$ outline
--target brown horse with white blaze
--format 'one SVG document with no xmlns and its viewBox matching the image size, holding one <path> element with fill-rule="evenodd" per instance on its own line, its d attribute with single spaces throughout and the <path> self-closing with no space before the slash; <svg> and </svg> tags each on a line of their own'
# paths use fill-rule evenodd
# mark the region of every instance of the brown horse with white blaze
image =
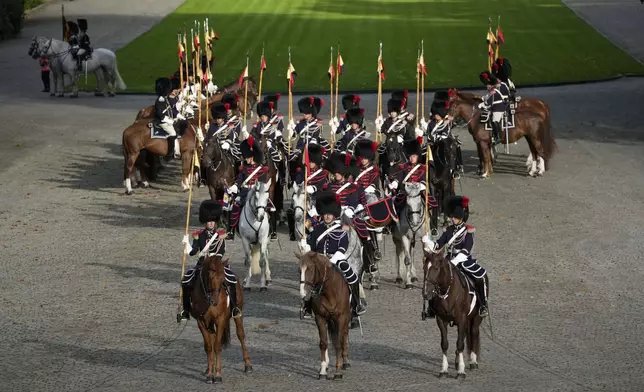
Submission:
<svg viewBox="0 0 644 392">
<path fill-rule="evenodd" d="M 480 336 L 479 331 L 482 320 L 478 310 L 478 303 L 465 287 L 470 287 L 466 277 L 444 257 L 443 248 L 435 253 L 424 249 L 424 274 L 423 295 L 424 303 L 431 307 L 435 311 L 437 325 L 441 334 L 441 346 L 443 354 L 442 365 L 439 377 L 447 376 L 449 366 L 447 356 L 449 345 L 447 334 L 448 323 L 457 326 L 458 333 L 455 366 L 457 370 L 457 378 L 465 378 L 465 364 L 463 356 L 466 340 L 470 354 L 470 370 L 478 369 L 478 356 L 480 352 Z M 425 319 L 425 304 L 421 318 Z M 488 278 L 486 274 L 485 279 L 487 284 Z M 489 284 L 486 289 L 489 292 Z"/>
<path fill-rule="evenodd" d="M 219 256 L 212 256 L 205 259 L 194 287 L 191 294 L 191 305 L 190 314 L 196 319 L 204 341 L 204 346 L 208 359 L 208 365 L 205 373 L 207 383 L 222 382 L 222 369 L 221 350 L 230 344 L 230 321 L 232 314 L 227 291 L 224 284 L 225 280 L 224 266 L 229 260 L 224 260 Z M 245 366 L 244 371 L 248 372 L 253 371 L 246 346 L 243 316 L 234 318 L 237 336 L 240 342 Z M 242 289 L 240 285 L 235 285 L 237 291 L 236 296 L 238 308 L 243 311 L 244 302 Z"/>
<path fill-rule="evenodd" d="M 309 252 L 302 254 L 294 253 L 298 259 L 301 274 L 300 287 L 300 295 L 305 300 L 313 299 L 311 308 L 318 328 L 320 340 L 319 344 L 321 355 L 321 366 L 318 379 L 324 377 L 331 379 L 327 374 L 327 369 L 329 364 L 328 343 L 329 334 L 334 345 L 336 354 L 336 369 L 333 379 L 343 379 L 342 370 L 350 367 L 348 355 L 349 337 L 349 323 L 351 318 L 350 297 L 349 287 L 341 272 L 333 266 L 328 258 L 315 252 Z"/>
<path fill-rule="evenodd" d="M 532 156 L 536 157 L 529 168 L 529 175 L 534 177 L 543 175 L 548 167 L 548 163 L 556 149 L 556 143 L 551 133 L 550 123 L 539 112 L 527 109 L 517 109 L 515 113 L 515 126 L 508 129 L 508 143 L 513 143 L 522 138 L 526 139 Z M 467 99 L 463 96 L 451 99 L 449 114 L 455 118 L 460 118 L 467 123 L 468 130 L 476 143 L 481 169 L 481 177 L 486 178 L 492 174 L 493 170 L 492 136 L 490 131 L 485 129 L 485 124 L 480 122 L 481 111 L 477 109 L 479 102 L 473 98 Z M 506 144 L 506 134 L 502 131 L 501 136 L 502 143 Z"/>
</svg>

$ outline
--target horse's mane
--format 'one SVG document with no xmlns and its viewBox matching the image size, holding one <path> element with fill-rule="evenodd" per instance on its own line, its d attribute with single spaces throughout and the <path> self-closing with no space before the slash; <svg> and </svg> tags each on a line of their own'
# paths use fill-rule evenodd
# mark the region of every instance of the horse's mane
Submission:
<svg viewBox="0 0 644 392">
<path fill-rule="evenodd" d="M 320 254 L 313 251 L 310 251 L 301 255 L 303 256 L 300 259 L 300 265 L 303 266 L 312 267 L 318 265 L 322 267 L 328 267 L 333 265 L 328 258 L 323 256 Z"/>
</svg>

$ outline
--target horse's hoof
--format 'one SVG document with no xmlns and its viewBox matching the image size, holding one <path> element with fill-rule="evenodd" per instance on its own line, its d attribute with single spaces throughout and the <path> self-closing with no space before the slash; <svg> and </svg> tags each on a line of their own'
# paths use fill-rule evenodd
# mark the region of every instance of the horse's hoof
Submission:
<svg viewBox="0 0 644 392">
<path fill-rule="evenodd" d="M 221 376 L 218 376 L 214 377 L 214 382 L 217 383 L 222 383 L 223 381 L 222 377 Z"/>
<path fill-rule="evenodd" d="M 97 97 L 104 97 L 105 95 L 104 93 L 96 92 L 93 94 Z"/>
<path fill-rule="evenodd" d="M 406 284 L 405 287 L 405 289 L 412 289 L 413 287 L 413 285 L 411 284 Z"/>
<path fill-rule="evenodd" d="M 252 365 L 247 365 L 249 366 L 245 366 L 245 368 L 244 372 L 247 373 L 252 372 L 253 370 Z"/>
<path fill-rule="evenodd" d="M 134 193 L 133 189 L 132 191 L 127 191 L 126 189 L 125 193 L 126 195 L 130 195 L 134 194 Z"/>
<path fill-rule="evenodd" d="M 318 374 L 318 380 L 322 379 L 324 377 L 325 379 L 327 375 L 322 374 Z"/>
<path fill-rule="evenodd" d="M 471 363 L 469 367 L 470 367 L 470 370 L 474 370 L 479 368 L 479 367 L 478 363 Z"/>
<path fill-rule="evenodd" d="M 64 94 L 59 94 L 56 96 L 60 98 L 64 97 Z"/>
<path fill-rule="evenodd" d="M 270 285 L 272 281 L 273 280 L 268 279 L 265 281 L 266 285 Z"/>
<path fill-rule="evenodd" d="M 335 374 L 333 378 L 335 380 L 342 380 L 343 376 L 342 374 Z"/>
<path fill-rule="evenodd" d="M 251 288 L 249 287 L 245 287 L 244 286 L 243 291 L 247 292 L 251 292 Z"/>
<path fill-rule="evenodd" d="M 418 278 L 416 277 L 412 277 L 411 280 L 412 283 L 418 282 Z"/>
<path fill-rule="evenodd" d="M 464 373 L 460 373 L 458 374 L 457 374 L 455 378 L 458 379 L 462 379 L 462 380 L 466 379 L 466 374 Z"/>
<path fill-rule="evenodd" d="M 440 378 L 447 377 L 448 375 L 448 373 L 446 372 L 441 372 L 440 374 L 439 372 L 438 378 Z"/>
<path fill-rule="evenodd" d="M 379 290 L 379 286 L 374 284 L 371 284 L 370 288 L 368 289 L 373 290 Z"/>
<path fill-rule="evenodd" d="M 258 291 L 263 292 L 267 292 L 267 287 L 260 287 L 260 290 Z"/>
<path fill-rule="evenodd" d="M 342 368 L 344 370 L 349 369 L 351 366 L 351 364 L 349 363 L 343 363 Z"/>
<path fill-rule="evenodd" d="M 212 376 L 207 376 L 206 379 L 206 383 L 209 384 L 213 384 L 214 382 L 214 377 Z"/>
<path fill-rule="evenodd" d="M 396 278 L 395 283 L 397 284 L 401 284 L 403 282 L 402 278 Z"/>
</svg>

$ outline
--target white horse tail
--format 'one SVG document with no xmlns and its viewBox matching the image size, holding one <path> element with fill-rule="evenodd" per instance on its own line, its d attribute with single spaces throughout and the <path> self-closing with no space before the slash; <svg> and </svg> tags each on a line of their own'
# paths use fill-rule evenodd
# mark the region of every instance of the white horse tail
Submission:
<svg viewBox="0 0 644 392">
<path fill-rule="evenodd" d="M 251 251 L 251 274 L 253 275 L 257 275 L 261 273 L 260 262 L 261 252 L 259 247 L 253 247 Z"/>
<path fill-rule="evenodd" d="M 122 79 L 118 70 L 116 58 L 114 60 L 114 68 L 115 80 L 117 84 L 117 87 L 121 90 L 125 90 L 127 87 L 123 80 Z"/>
</svg>

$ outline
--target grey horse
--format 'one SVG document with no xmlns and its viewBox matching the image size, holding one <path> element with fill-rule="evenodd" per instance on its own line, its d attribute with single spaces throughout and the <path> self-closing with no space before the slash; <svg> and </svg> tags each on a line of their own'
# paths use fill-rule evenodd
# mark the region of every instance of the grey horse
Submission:
<svg viewBox="0 0 644 392">
<path fill-rule="evenodd" d="M 270 271 L 268 257 L 269 232 L 270 230 L 267 209 L 269 198 L 268 190 L 271 184 L 270 178 L 267 183 L 257 182 L 251 186 L 246 198 L 245 203 L 240 213 L 238 228 L 245 254 L 245 264 L 248 268 L 248 272 L 247 276 L 244 280 L 243 286 L 246 291 L 250 291 L 250 283 L 252 275 L 256 275 L 261 273 L 261 284 L 260 291 L 267 291 L 267 281 L 270 281 Z"/>
</svg>

